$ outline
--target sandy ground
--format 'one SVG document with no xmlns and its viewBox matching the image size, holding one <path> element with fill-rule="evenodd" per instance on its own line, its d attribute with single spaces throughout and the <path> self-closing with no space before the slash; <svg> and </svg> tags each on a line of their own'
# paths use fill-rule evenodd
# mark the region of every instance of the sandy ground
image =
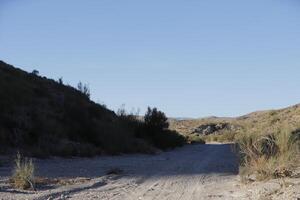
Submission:
<svg viewBox="0 0 300 200">
<path fill-rule="evenodd" d="M 54 199 L 66 199 L 85 200 L 94 199 L 117 200 L 173 200 L 230 199 L 234 199 L 238 200 L 243 199 L 300 199 L 300 183 L 299 179 L 288 180 L 282 181 L 278 180 L 261 183 L 256 183 L 245 185 L 239 181 L 237 159 L 234 153 L 232 153 L 230 144 L 207 144 L 205 145 L 191 145 L 171 151 L 162 153 L 158 155 L 131 155 L 107 157 L 66 159 L 56 158 L 44 160 L 34 160 L 37 167 L 37 176 L 53 178 L 59 178 L 67 180 L 74 180 L 75 183 L 63 186 L 59 185 L 50 185 L 39 188 L 37 191 L 24 191 L 12 189 L 7 182 L 9 175 L 11 174 L 12 168 L 9 163 L 3 164 L 0 168 L 0 200 L 21 199 L 35 199 L 39 200 Z M 107 172 L 112 169 L 119 169 L 123 172 L 119 174 L 107 175 Z M 86 178 L 81 180 L 79 177 Z"/>
</svg>

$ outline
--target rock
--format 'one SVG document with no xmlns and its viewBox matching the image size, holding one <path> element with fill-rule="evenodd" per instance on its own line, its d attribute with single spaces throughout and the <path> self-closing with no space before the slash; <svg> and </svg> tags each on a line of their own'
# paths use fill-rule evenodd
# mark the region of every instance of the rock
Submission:
<svg viewBox="0 0 300 200">
<path fill-rule="evenodd" d="M 281 178 L 288 177 L 292 176 L 293 172 L 290 170 L 286 168 L 279 168 L 281 169 L 276 169 L 274 173 L 274 176 L 277 178 Z"/>
<path fill-rule="evenodd" d="M 252 174 L 248 176 L 247 179 L 251 182 L 253 182 L 257 180 L 257 178 L 255 174 Z"/>
<path fill-rule="evenodd" d="M 209 135 L 217 132 L 221 130 L 236 130 L 236 127 L 234 125 L 227 123 L 208 123 L 210 124 L 205 124 L 200 126 L 192 132 L 200 135 Z"/>
</svg>

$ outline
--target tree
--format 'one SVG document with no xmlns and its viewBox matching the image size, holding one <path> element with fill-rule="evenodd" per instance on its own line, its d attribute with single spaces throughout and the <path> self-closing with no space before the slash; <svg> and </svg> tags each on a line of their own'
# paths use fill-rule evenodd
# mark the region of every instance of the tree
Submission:
<svg viewBox="0 0 300 200">
<path fill-rule="evenodd" d="M 169 126 L 168 120 L 165 114 L 161 111 L 157 110 L 157 108 L 150 109 L 152 108 L 148 107 L 147 111 L 144 117 L 145 124 L 149 129 L 156 130 L 164 130 L 168 128 Z"/>
</svg>

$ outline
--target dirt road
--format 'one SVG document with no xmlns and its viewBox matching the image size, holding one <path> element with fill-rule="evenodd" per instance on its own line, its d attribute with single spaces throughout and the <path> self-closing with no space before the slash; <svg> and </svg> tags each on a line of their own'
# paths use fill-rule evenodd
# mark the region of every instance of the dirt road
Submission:
<svg viewBox="0 0 300 200">
<path fill-rule="evenodd" d="M 89 178 L 88 180 L 80 183 L 64 186 L 57 186 L 42 188 L 36 192 L 32 191 L 27 192 L 13 190 L 4 183 L 11 171 L 11 167 L 0 167 L 0 199 L 68 199 L 83 200 L 96 199 L 119 200 L 177 200 L 226 199 L 252 199 L 237 179 L 238 168 L 237 159 L 234 153 L 232 153 L 230 144 L 208 144 L 206 145 L 191 145 L 171 151 L 162 153 L 158 155 L 132 155 L 108 157 L 101 157 L 90 159 L 60 159 L 36 160 L 37 172 L 39 176 L 54 178 L 61 177 L 69 179 L 81 177 Z M 105 175 L 110 169 L 121 169 L 122 173 L 115 175 Z"/>
</svg>

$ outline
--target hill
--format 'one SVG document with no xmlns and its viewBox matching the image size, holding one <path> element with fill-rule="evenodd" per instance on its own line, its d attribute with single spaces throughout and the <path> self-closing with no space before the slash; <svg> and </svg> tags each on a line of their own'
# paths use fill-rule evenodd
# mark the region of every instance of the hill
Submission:
<svg viewBox="0 0 300 200">
<path fill-rule="evenodd" d="M 195 136 L 201 136 L 208 140 L 222 140 L 222 134 L 224 141 L 234 141 L 234 135 L 246 131 L 261 132 L 261 134 L 265 134 L 274 132 L 276 128 L 276 130 L 290 129 L 293 130 L 300 128 L 300 104 L 286 108 L 277 110 L 258 111 L 242 116 L 234 118 L 228 118 L 211 117 L 199 119 L 177 120 L 174 119 L 170 120 L 170 129 L 175 130 L 184 135 L 192 137 Z M 213 128 L 216 126 L 222 126 L 222 128 L 218 129 Z M 231 137 L 225 138 L 224 134 L 225 135 L 229 136 L 231 133 Z M 202 131 L 199 129 L 203 129 Z"/>
<path fill-rule="evenodd" d="M 170 128 L 179 132 L 187 137 L 189 141 L 205 140 L 207 142 L 215 141 L 220 142 L 233 142 L 237 144 L 236 149 L 240 156 L 241 164 L 240 173 L 247 181 L 250 177 L 256 179 L 279 178 L 290 176 L 300 167 L 300 105 L 296 105 L 284 109 L 254 112 L 237 118 L 210 118 L 190 120 L 170 120 Z"/>
<path fill-rule="evenodd" d="M 89 89 L 81 85 L 78 89 L 63 84 L 62 80 L 57 81 L 39 76 L 37 71 L 29 73 L 0 61 L 0 144 L 1 148 L 0 153 L 9 153 L 18 150 L 34 156 L 42 156 L 53 155 L 68 156 L 73 155 L 86 156 L 100 154 L 111 154 L 141 152 L 145 153 L 152 152 L 158 147 L 155 142 L 159 137 L 153 138 L 153 136 L 145 137 L 138 132 L 144 126 L 142 122 L 123 112 L 121 117 L 101 105 L 97 104 L 90 100 L 89 95 Z M 165 148 L 178 145 L 171 142 L 171 145 L 164 146 Z M 169 134 L 177 136 L 173 131 Z"/>
</svg>

